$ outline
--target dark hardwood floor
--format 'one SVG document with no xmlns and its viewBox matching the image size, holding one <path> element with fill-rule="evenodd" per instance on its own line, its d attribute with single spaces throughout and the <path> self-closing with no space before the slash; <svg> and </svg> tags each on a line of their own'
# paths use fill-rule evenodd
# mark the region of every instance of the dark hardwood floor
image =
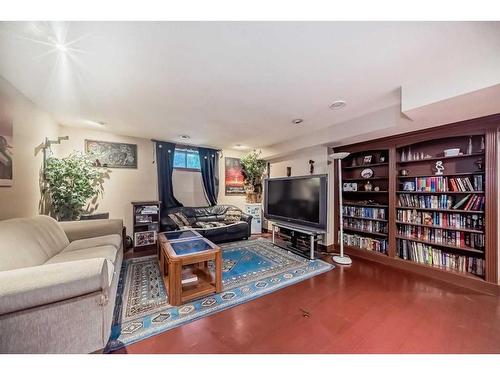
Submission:
<svg viewBox="0 0 500 375">
<path fill-rule="evenodd" d="M 483 294 L 358 258 L 354 258 L 354 264 L 349 267 L 338 266 L 331 271 L 257 299 L 133 344 L 115 353 L 500 353 L 500 298 Z"/>
</svg>

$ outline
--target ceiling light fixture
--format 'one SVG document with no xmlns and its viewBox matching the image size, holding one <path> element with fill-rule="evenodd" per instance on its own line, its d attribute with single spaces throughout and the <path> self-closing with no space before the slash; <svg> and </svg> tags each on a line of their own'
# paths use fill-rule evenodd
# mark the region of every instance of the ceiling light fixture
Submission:
<svg viewBox="0 0 500 375">
<path fill-rule="evenodd" d="M 186 135 L 180 135 L 179 138 L 183 140 L 189 140 L 190 138 L 190 136 Z"/>
<path fill-rule="evenodd" d="M 61 43 L 56 43 L 55 46 L 56 49 L 60 52 L 64 53 L 68 51 L 68 50 L 67 46 Z"/>
<path fill-rule="evenodd" d="M 344 108 L 346 105 L 346 101 L 344 100 L 336 100 L 338 101 L 334 101 L 329 107 L 333 110 L 338 110 Z"/>
<path fill-rule="evenodd" d="M 305 120 L 298 118 L 300 119 L 296 119 L 292 120 L 292 124 L 296 125 L 300 124 Z"/>
<path fill-rule="evenodd" d="M 237 144 L 233 147 L 236 149 L 245 149 L 248 147 L 241 144 Z"/>
</svg>

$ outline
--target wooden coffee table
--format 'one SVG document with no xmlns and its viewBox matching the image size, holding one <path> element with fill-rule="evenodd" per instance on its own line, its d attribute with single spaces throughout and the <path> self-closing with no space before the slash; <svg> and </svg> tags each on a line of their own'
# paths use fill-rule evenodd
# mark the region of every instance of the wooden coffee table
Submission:
<svg viewBox="0 0 500 375">
<path fill-rule="evenodd" d="M 218 293 L 222 291 L 222 260 L 221 249 L 216 245 L 202 236 L 194 230 L 182 231 L 160 233 L 158 242 L 159 252 L 158 251 L 160 269 L 163 274 L 169 300 L 169 304 L 176 306 L 180 305 L 190 300 L 198 298 L 214 293 Z M 208 263 L 211 259 L 214 262 L 215 268 L 214 274 L 209 271 Z M 198 281 L 183 285 L 182 280 L 196 277 Z"/>
</svg>

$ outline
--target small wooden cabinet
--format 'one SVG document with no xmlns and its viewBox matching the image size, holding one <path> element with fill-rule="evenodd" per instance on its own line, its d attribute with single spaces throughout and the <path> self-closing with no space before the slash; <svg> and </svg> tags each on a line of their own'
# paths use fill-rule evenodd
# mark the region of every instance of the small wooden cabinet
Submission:
<svg viewBox="0 0 500 375">
<path fill-rule="evenodd" d="M 138 201 L 132 202 L 133 210 L 133 241 L 134 251 L 142 251 L 156 249 L 157 239 L 160 228 L 160 217 L 161 201 Z"/>
</svg>

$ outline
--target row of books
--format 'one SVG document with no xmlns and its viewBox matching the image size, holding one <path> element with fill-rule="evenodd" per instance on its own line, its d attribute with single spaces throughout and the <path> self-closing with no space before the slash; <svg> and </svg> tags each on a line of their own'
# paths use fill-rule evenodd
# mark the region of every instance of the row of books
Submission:
<svg viewBox="0 0 500 375">
<path fill-rule="evenodd" d="M 152 214 L 157 214 L 159 211 L 159 207 L 154 205 L 150 205 L 152 206 L 145 206 L 137 207 L 135 213 L 139 215 Z"/>
<path fill-rule="evenodd" d="M 344 244 L 350 246 L 356 247 L 385 254 L 387 254 L 388 243 L 386 239 L 375 239 L 368 237 L 361 236 L 353 234 L 344 233 L 343 240 Z"/>
<path fill-rule="evenodd" d="M 455 197 L 448 195 L 421 195 L 399 194 L 398 196 L 399 206 L 404 207 L 443 209 L 458 209 L 470 211 L 480 211 L 484 210 L 485 198 L 486 197 L 474 194 L 470 194 L 460 199 L 455 200 Z"/>
<path fill-rule="evenodd" d="M 353 216 L 369 218 L 376 219 L 386 219 L 386 209 L 382 208 L 363 207 L 355 206 L 343 206 L 343 215 L 348 216 Z"/>
<path fill-rule="evenodd" d="M 472 181 L 470 177 L 453 177 L 453 178 L 438 176 L 440 177 L 416 177 L 413 181 L 409 180 L 403 182 L 403 190 L 408 191 L 437 192 L 445 192 L 449 191 L 454 192 L 458 192 L 479 191 L 483 190 L 483 175 L 473 175 Z"/>
<path fill-rule="evenodd" d="M 485 239 L 484 234 L 464 232 L 460 231 L 422 227 L 404 224 L 400 224 L 398 227 L 398 234 L 402 236 L 409 237 L 421 240 L 432 242 L 438 245 L 448 245 L 460 247 L 467 247 L 479 250 L 484 250 Z"/>
<path fill-rule="evenodd" d="M 436 212 L 422 212 L 414 210 L 404 209 L 397 209 L 397 221 L 423 225 L 430 225 L 446 227 L 458 229 L 464 229 L 483 230 L 484 228 L 483 215 L 473 214 L 450 213 Z"/>
<path fill-rule="evenodd" d="M 415 262 L 444 268 L 461 272 L 468 272 L 483 277 L 485 273 L 485 261 L 481 258 L 459 255 L 446 252 L 428 245 L 412 241 L 398 239 L 396 252 L 399 258 L 406 260 L 410 260 Z"/>
<path fill-rule="evenodd" d="M 351 228 L 365 231 L 383 233 L 387 233 L 387 223 L 385 222 L 366 220 L 362 219 L 348 218 L 343 218 L 343 226 L 348 229 Z"/>
</svg>

